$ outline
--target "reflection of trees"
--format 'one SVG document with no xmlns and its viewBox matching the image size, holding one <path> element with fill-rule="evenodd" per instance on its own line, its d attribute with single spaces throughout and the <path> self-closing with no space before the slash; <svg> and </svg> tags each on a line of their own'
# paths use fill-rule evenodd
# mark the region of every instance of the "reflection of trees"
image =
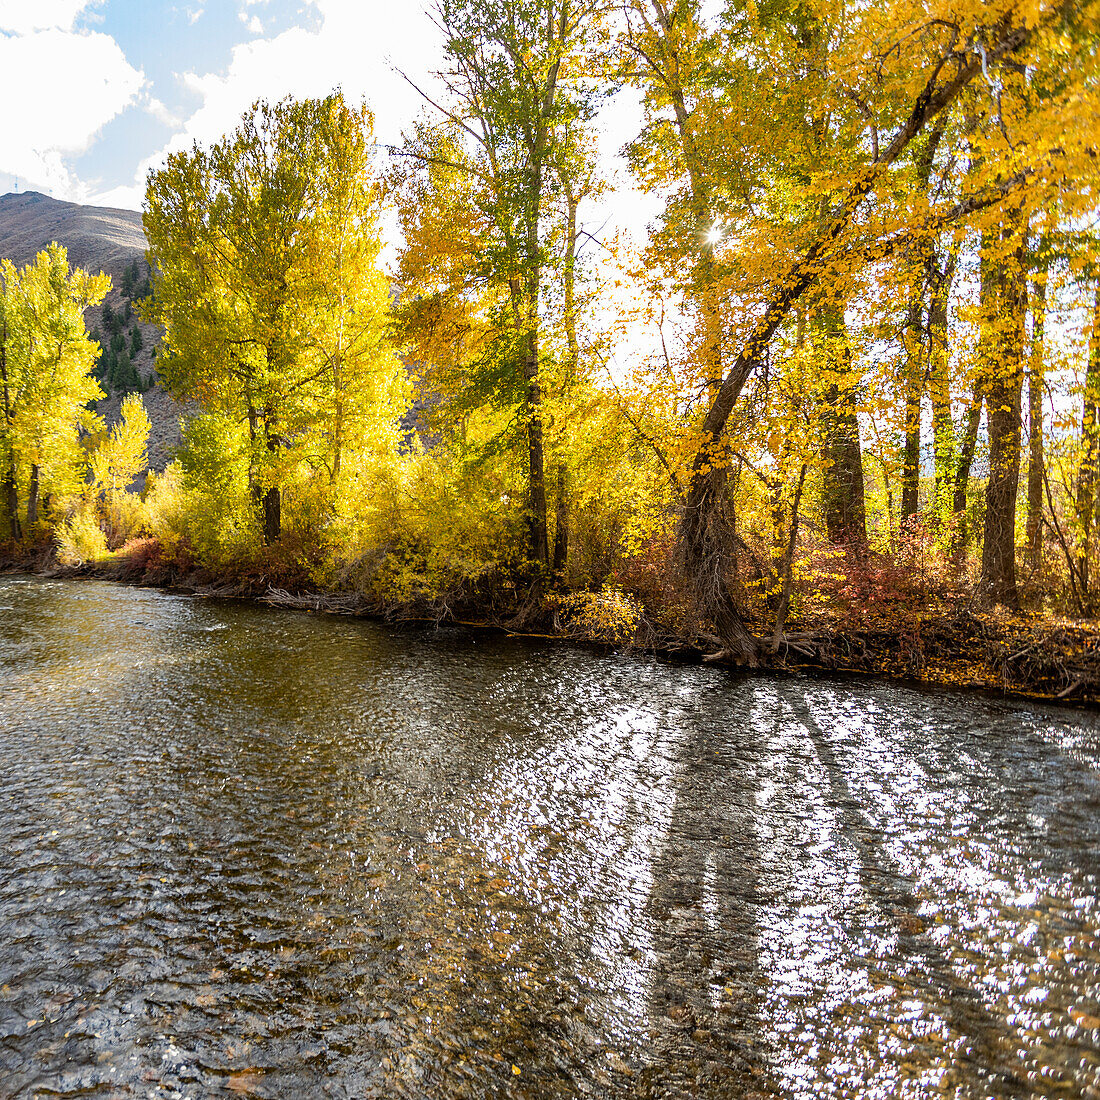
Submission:
<svg viewBox="0 0 1100 1100">
<path fill-rule="evenodd" d="M 755 898 L 759 864 L 756 833 L 756 783 L 749 729 L 737 730 L 737 745 L 722 733 L 730 727 L 729 694 L 714 691 L 712 704 L 700 692 L 693 713 L 684 716 L 683 737 L 676 762 L 675 796 L 663 845 L 652 861 L 653 883 L 646 911 L 653 953 L 650 1004 L 652 1046 L 638 1095 L 649 1097 L 752 1097 L 775 1096 L 760 1049 L 760 1030 L 754 1010 L 758 987 L 766 978 L 759 973 Z"/>
</svg>

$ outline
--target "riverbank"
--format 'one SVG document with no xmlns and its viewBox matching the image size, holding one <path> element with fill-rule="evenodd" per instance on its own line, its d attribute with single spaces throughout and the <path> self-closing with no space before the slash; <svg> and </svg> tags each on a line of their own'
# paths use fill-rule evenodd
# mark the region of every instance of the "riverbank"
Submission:
<svg viewBox="0 0 1100 1100">
<path fill-rule="evenodd" d="M 770 633 L 756 623 L 763 669 L 880 677 L 915 684 L 975 689 L 1001 695 L 1089 707 L 1100 705 L 1100 622 L 1051 618 L 1036 614 L 981 611 L 962 601 L 934 607 L 792 621 L 773 654 Z M 717 649 L 717 639 L 701 632 L 675 631 L 643 614 L 633 619 L 598 593 L 548 597 L 533 611 L 506 597 L 479 605 L 441 608 L 413 604 L 381 604 L 358 592 L 315 592 L 276 571 L 217 576 L 183 559 L 165 560 L 152 540 L 140 540 L 98 562 L 64 567 L 48 545 L 21 555 L 0 557 L 0 572 L 26 572 L 55 579 L 98 578 L 126 584 L 169 589 L 199 596 L 258 600 L 270 606 L 407 623 L 453 623 L 472 628 L 649 652 L 688 662 L 734 667 Z"/>
</svg>

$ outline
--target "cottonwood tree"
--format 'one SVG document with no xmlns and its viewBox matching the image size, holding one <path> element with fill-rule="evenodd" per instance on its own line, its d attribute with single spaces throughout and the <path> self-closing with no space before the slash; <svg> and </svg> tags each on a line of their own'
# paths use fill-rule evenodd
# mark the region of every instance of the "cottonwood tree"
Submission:
<svg viewBox="0 0 1100 1100">
<path fill-rule="evenodd" d="M 839 141 L 795 201 L 822 200 L 822 216 L 810 222 L 776 221 L 776 203 L 789 207 L 793 197 L 770 190 L 768 166 L 789 153 L 782 105 L 770 93 L 776 82 L 753 53 L 759 8 L 731 4 L 731 23 L 751 32 L 721 43 L 721 65 L 708 56 L 717 41 L 701 32 L 695 3 L 632 0 L 631 49 L 645 61 L 642 80 L 653 105 L 667 113 L 668 161 L 684 180 L 679 207 L 693 216 L 683 227 L 697 258 L 695 288 L 700 314 L 719 312 L 700 340 L 707 399 L 699 415 L 679 539 L 683 561 L 702 613 L 714 623 L 730 655 L 749 664 L 757 660 L 757 645 L 744 627 L 729 588 L 729 424 L 746 385 L 766 363 L 774 336 L 793 321 L 798 305 L 814 297 L 834 297 L 854 271 L 885 260 L 979 211 L 1026 202 L 1032 208 L 1091 172 L 1095 131 L 1084 119 L 1068 133 L 1053 118 L 1071 103 L 1088 103 L 1085 119 L 1095 118 L 1095 60 L 1083 44 L 1096 21 L 1095 3 L 939 3 L 916 10 L 906 2 L 875 6 L 812 4 L 811 8 L 831 13 L 838 32 L 826 78 L 832 102 L 853 101 L 849 125 L 862 124 L 865 139 Z M 991 106 L 985 114 L 1003 141 L 989 140 L 962 194 L 937 202 L 910 194 L 902 177 L 923 133 L 979 83 Z M 987 522 L 982 589 L 992 601 L 1012 596 L 1003 543 L 1011 482 L 1013 378 L 998 395 L 994 421 L 996 473 L 991 482 L 995 506 Z M 727 183 L 722 196 L 742 197 L 722 252 L 701 245 L 715 218 L 722 171 L 743 193 Z M 1072 80 L 1033 80 L 1044 96 L 1017 115 L 1004 91 L 1011 73 L 1072 74 Z M 718 95 L 715 73 L 731 77 Z M 1017 305 L 1006 284 L 1005 309 Z M 737 307 L 721 317 L 723 299 Z"/>
<path fill-rule="evenodd" d="M 537 588 L 551 566 L 546 478 L 547 278 L 550 270 L 563 277 L 569 297 L 575 249 L 577 206 L 584 196 L 579 174 L 574 172 L 577 130 L 589 121 L 591 92 L 583 77 L 599 27 L 600 5 L 590 0 L 441 0 L 434 13 L 446 40 L 447 65 L 440 75 L 447 94 L 434 104 L 448 125 L 445 132 L 423 129 L 411 137 L 403 152 L 427 170 L 427 186 L 465 176 L 459 187 L 466 200 L 462 230 L 480 251 L 463 265 L 452 263 L 446 280 L 452 289 L 435 301 L 457 304 L 456 280 L 468 283 L 463 296 L 468 304 L 479 297 L 480 336 L 467 343 L 466 368 L 476 375 L 475 388 L 491 380 L 500 404 L 516 404 L 525 441 L 527 551 Z M 556 253 L 550 244 L 561 228 L 554 220 L 556 191 L 564 192 L 569 249 Z M 426 250 L 422 231 L 409 241 L 409 273 Z M 576 305 L 571 298 L 564 307 L 570 316 Z M 431 222 L 421 219 L 419 229 L 428 230 Z"/>
<path fill-rule="evenodd" d="M 166 384 L 178 397 L 195 400 L 222 424 L 247 430 L 247 483 L 268 545 L 279 539 L 282 525 L 282 489 L 293 467 L 309 459 L 326 465 L 331 481 L 340 477 L 348 441 L 362 436 L 365 422 L 378 410 L 370 398 L 394 379 L 394 364 L 383 337 L 388 304 L 385 283 L 377 268 L 379 192 L 370 165 L 371 118 L 365 107 L 353 108 L 337 92 L 323 99 L 257 102 L 244 116 L 236 131 L 211 147 L 171 155 L 165 167 L 150 173 L 143 217 L 155 290 L 144 316 L 165 326 L 165 354 L 157 363 Z"/>
<path fill-rule="evenodd" d="M 85 458 L 78 439 L 82 430 L 95 427 L 96 418 L 86 409 L 89 403 L 103 396 L 92 374 L 99 346 L 86 333 L 82 312 L 101 301 L 110 287 L 109 277 L 70 269 L 65 248 L 54 242 L 19 272 L 10 261 L 0 261 L 0 459 L 3 463 L 2 480 L 9 535 L 16 540 L 25 534 L 18 503 L 25 484 L 27 538 L 33 536 L 44 492 L 59 497 L 73 493 L 79 485 Z"/>
</svg>

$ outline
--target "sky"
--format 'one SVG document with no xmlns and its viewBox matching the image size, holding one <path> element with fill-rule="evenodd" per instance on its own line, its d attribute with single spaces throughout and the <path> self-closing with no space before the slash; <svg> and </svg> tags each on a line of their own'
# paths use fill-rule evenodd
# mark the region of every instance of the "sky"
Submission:
<svg viewBox="0 0 1100 1100">
<path fill-rule="evenodd" d="M 428 92 L 439 94 L 432 75 L 443 59 L 443 40 L 427 12 L 431 0 L 0 0 L 0 67 L 9 95 L 0 134 L 0 193 L 32 190 L 77 203 L 141 210 L 147 174 L 174 151 L 214 143 L 234 128 L 243 112 L 258 98 L 323 96 L 339 86 L 351 101 L 365 100 L 375 116 L 375 137 L 380 146 L 399 145 L 402 132 L 419 115 L 433 111 L 402 73 Z M 586 227 L 606 240 L 613 235 L 639 244 L 664 203 L 660 196 L 643 194 L 632 182 L 621 149 L 641 128 L 641 112 L 636 93 L 625 90 L 608 101 L 599 120 L 601 173 L 611 188 L 600 208 L 581 214 Z M 397 229 L 390 211 L 385 218 L 383 263 L 393 266 Z"/>
<path fill-rule="evenodd" d="M 257 97 L 322 96 L 338 85 L 354 101 L 364 97 L 375 114 L 377 139 L 396 144 L 403 128 L 423 109 L 423 101 L 395 69 L 426 80 L 440 56 L 440 37 L 420 4 L 399 0 L 0 0 L 0 71 L 4 74 L 9 103 L 0 132 L 0 192 L 33 190 L 76 202 L 141 209 L 148 169 L 159 166 L 170 151 L 219 140 Z"/>
<path fill-rule="evenodd" d="M 67 201 L 141 209 L 147 173 L 174 150 L 218 141 L 256 98 L 322 96 L 339 85 L 351 100 L 365 99 L 375 116 L 375 135 L 380 144 L 398 144 L 403 129 L 429 107 L 401 73 L 428 89 L 442 56 L 442 39 L 419 0 L 0 0 L 0 64 L 11 102 L 0 130 L 0 192 L 36 190 Z M 638 107 L 626 93 L 613 100 L 602 121 L 605 171 L 629 192 L 619 149 L 638 130 Z M 628 205 L 636 219 L 646 220 L 650 211 Z"/>
</svg>

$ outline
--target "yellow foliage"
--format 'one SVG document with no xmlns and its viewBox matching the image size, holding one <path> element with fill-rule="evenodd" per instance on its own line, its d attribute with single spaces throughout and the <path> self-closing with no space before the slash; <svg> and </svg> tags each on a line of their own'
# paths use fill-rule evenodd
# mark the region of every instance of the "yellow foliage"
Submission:
<svg viewBox="0 0 1100 1100">
<path fill-rule="evenodd" d="M 103 560 L 108 556 L 107 539 L 99 524 L 97 510 L 92 502 L 83 500 L 69 517 L 58 524 L 54 535 L 59 563 L 68 567 L 77 567 Z"/>
<path fill-rule="evenodd" d="M 617 588 L 609 586 L 598 592 L 580 592 L 552 598 L 551 603 L 560 614 L 566 629 L 579 637 L 614 645 L 626 645 L 633 642 L 643 618 L 643 609 L 639 603 Z"/>
</svg>

